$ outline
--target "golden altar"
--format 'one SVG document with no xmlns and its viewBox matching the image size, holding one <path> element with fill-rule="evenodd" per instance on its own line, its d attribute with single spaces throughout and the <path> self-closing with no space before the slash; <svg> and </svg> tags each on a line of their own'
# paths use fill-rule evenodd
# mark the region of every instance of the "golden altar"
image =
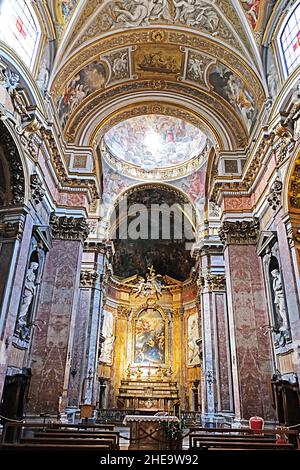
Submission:
<svg viewBox="0 0 300 470">
<path fill-rule="evenodd" d="M 179 406 L 179 399 L 177 382 L 165 379 L 148 380 L 144 379 L 145 380 L 122 380 L 118 396 L 117 404 L 119 409 L 129 409 L 143 411 L 149 411 L 154 413 L 160 411 L 165 411 L 171 413 Z"/>
</svg>

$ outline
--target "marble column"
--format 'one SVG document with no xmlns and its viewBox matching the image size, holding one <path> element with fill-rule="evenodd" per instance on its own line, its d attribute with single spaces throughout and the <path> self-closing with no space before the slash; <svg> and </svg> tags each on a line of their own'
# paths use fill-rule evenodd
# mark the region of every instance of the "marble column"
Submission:
<svg viewBox="0 0 300 470">
<path fill-rule="evenodd" d="M 200 267 L 201 307 L 202 329 L 203 353 L 202 390 L 202 409 L 203 419 L 213 420 L 217 415 L 232 413 L 233 409 L 231 369 L 229 336 L 226 297 L 224 266 L 223 255 L 217 247 L 205 247 L 200 250 Z"/>
<path fill-rule="evenodd" d="M 75 327 L 74 343 L 72 352 L 71 369 L 71 376 L 69 386 L 69 406 L 77 407 L 81 404 L 91 404 L 95 407 L 97 402 L 98 370 L 99 342 L 101 334 L 101 327 L 103 296 L 103 280 L 105 275 L 107 264 L 107 246 L 102 242 L 85 243 L 80 282 L 80 294 L 76 318 Z"/>
<path fill-rule="evenodd" d="M 231 347 L 235 415 L 237 420 L 246 419 L 254 415 L 260 415 L 266 420 L 273 420 L 275 415 L 271 405 L 272 401 L 271 395 L 270 382 L 273 372 L 272 352 L 270 339 L 270 335 L 265 335 L 263 326 L 269 323 L 261 265 L 256 250 L 256 244 L 259 233 L 259 224 L 258 219 L 247 221 L 224 222 L 219 232 L 220 239 L 226 245 L 224 250 L 228 306 Z"/>
<path fill-rule="evenodd" d="M 47 255 L 45 264 L 43 280 L 41 287 L 40 300 L 37 310 L 36 317 L 43 326 L 36 331 L 33 339 L 31 360 L 32 376 L 27 413 L 38 414 L 42 412 L 56 415 L 59 412 L 64 411 L 67 405 L 67 395 L 70 376 L 71 356 L 74 334 L 75 320 L 79 294 L 79 286 L 80 270 L 83 247 L 83 242 L 88 235 L 89 230 L 85 218 L 61 217 L 51 214 L 50 223 L 53 239 L 53 246 Z"/>
</svg>

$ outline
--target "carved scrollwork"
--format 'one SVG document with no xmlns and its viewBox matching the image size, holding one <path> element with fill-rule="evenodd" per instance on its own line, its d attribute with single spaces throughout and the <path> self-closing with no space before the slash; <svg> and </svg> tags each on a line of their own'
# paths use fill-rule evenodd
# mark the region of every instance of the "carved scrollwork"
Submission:
<svg viewBox="0 0 300 470">
<path fill-rule="evenodd" d="M 219 231 L 219 236 L 221 240 L 225 245 L 234 244 L 244 245 L 252 244 L 256 244 L 259 235 L 260 225 L 259 221 L 256 217 L 251 221 L 245 221 L 247 220 L 229 222 L 225 221 Z"/>
<path fill-rule="evenodd" d="M 84 241 L 88 237 L 89 233 L 89 227 L 87 223 L 85 218 L 81 217 L 82 218 L 68 217 L 64 216 L 60 217 L 53 213 L 52 213 L 50 217 L 50 225 L 53 237 L 57 239 L 78 240 Z"/>
</svg>

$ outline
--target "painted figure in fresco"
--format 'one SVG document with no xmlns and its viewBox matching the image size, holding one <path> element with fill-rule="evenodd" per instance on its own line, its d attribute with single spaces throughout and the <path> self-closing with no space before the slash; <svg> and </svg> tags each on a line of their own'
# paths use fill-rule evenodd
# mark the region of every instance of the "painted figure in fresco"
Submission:
<svg viewBox="0 0 300 470">
<path fill-rule="evenodd" d="M 274 295 L 274 303 L 278 322 L 279 330 L 283 332 L 288 331 L 289 328 L 286 307 L 285 298 L 282 281 L 281 275 L 278 269 L 275 269 L 270 272 L 273 278 L 272 286 Z"/>
<path fill-rule="evenodd" d="M 18 320 L 18 327 L 22 327 L 27 325 L 29 309 L 32 303 L 35 293 L 37 287 L 35 283 L 37 275 L 39 264 L 36 262 L 31 262 L 26 274 L 24 290 L 22 299 L 20 309 Z"/>
<path fill-rule="evenodd" d="M 247 13 L 247 16 L 250 22 L 253 29 L 255 29 L 258 21 L 259 8 L 261 0 L 241 0 L 244 9 Z"/>
</svg>

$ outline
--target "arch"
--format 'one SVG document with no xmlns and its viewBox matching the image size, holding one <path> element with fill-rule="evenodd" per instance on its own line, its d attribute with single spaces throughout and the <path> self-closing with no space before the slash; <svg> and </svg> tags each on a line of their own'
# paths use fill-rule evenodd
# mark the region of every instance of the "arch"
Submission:
<svg viewBox="0 0 300 470">
<path fill-rule="evenodd" d="M 189 195 L 187 194 L 179 188 L 169 183 L 163 182 L 156 183 L 154 182 L 144 183 L 146 182 L 140 182 L 140 183 L 132 185 L 126 188 L 121 192 L 116 197 L 115 201 L 113 201 L 107 213 L 106 219 L 109 221 L 111 220 L 113 211 L 114 211 L 119 203 L 123 199 L 128 195 L 132 194 L 137 191 L 145 189 L 152 189 L 159 188 L 168 190 L 174 192 L 175 195 L 176 193 L 183 203 L 191 205 L 193 211 L 194 211 L 196 219 L 193 228 L 195 230 L 195 234 L 197 234 L 197 228 L 200 224 L 200 215 L 198 212 L 197 208 Z M 109 226 L 109 231 L 111 228 Z"/>
</svg>

